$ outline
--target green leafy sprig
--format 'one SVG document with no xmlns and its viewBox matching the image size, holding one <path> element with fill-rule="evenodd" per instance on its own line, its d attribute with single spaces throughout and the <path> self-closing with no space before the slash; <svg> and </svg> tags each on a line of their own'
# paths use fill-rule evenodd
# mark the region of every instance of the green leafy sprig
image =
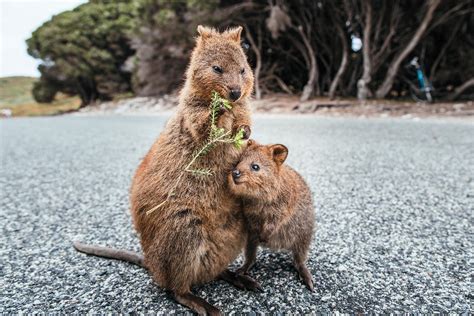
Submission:
<svg viewBox="0 0 474 316">
<path fill-rule="evenodd" d="M 229 144 L 233 144 L 238 149 L 240 149 L 244 141 L 243 140 L 244 132 L 242 128 L 233 136 L 231 135 L 232 131 L 227 131 L 223 128 L 217 127 L 217 120 L 222 107 L 223 107 L 231 111 L 232 107 L 229 101 L 223 98 L 215 91 L 212 92 L 210 107 L 210 132 L 207 141 L 197 150 L 193 153 L 192 158 L 188 165 L 186 166 L 185 171 L 189 172 L 197 176 L 209 176 L 213 174 L 210 169 L 192 168 L 193 164 L 195 164 L 198 159 L 206 155 L 220 143 Z"/>
<path fill-rule="evenodd" d="M 232 109 L 230 102 L 226 99 L 221 97 L 216 91 L 213 91 L 211 96 L 210 109 L 210 129 L 208 137 L 204 144 L 194 152 L 190 161 L 179 176 L 176 182 L 166 200 L 146 212 L 148 215 L 165 204 L 174 194 L 174 192 L 185 172 L 188 172 L 198 177 L 205 177 L 212 176 L 213 174 L 212 170 L 208 168 L 193 168 L 193 167 L 199 159 L 205 156 L 217 146 L 220 144 L 232 144 L 235 148 L 240 149 L 244 142 L 243 138 L 245 130 L 241 129 L 232 137 L 232 131 L 226 130 L 217 126 L 217 122 L 221 109 L 224 108 L 228 110 Z"/>
</svg>

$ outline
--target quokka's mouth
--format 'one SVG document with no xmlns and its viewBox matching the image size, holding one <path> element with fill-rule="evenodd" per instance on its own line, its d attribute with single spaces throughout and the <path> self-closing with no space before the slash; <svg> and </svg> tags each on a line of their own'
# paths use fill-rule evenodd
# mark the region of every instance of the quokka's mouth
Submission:
<svg viewBox="0 0 474 316">
<path fill-rule="evenodd" d="M 232 177 L 232 183 L 236 185 L 242 184 L 243 182 L 240 178 L 236 178 Z"/>
</svg>

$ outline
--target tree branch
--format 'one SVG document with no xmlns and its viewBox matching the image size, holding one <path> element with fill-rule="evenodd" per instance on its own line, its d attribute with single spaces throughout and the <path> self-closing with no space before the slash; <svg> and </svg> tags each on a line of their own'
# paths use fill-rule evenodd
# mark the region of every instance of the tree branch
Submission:
<svg viewBox="0 0 474 316">
<path fill-rule="evenodd" d="M 261 51 L 261 35 L 260 26 L 258 26 L 258 33 L 259 40 L 258 38 L 259 45 L 256 44 L 253 37 L 247 24 L 245 24 L 246 33 L 247 37 L 248 38 L 251 45 L 251 47 L 256 56 L 256 66 L 254 71 L 255 91 L 255 95 L 257 100 L 261 100 L 261 92 L 259 82 L 260 73 L 262 64 L 262 59 L 260 49 Z"/>
<path fill-rule="evenodd" d="M 447 99 L 452 101 L 453 100 L 457 99 L 464 91 L 473 86 L 474 86 L 474 77 L 472 77 L 461 85 L 459 87 L 455 88 L 454 92 L 447 97 Z"/>
<path fill-rule="evenodd" d="M 439 5 L 441 0 L 430 0 L 428 3 L 428 8 L 424 17 L 421 23 L 410 41 L 407 45 L 394 59 L 390 65 L 388 69 L 387 74 L 383 82 L 380 86 L 376 93 L 376 98 L 384 98 L 388 93 L 392 87 L 395 77 L 397 74 L 401 63 L 407 56 L 415 47 L 418 43 L 424 34 L 428 27 L 433 17 L 434 12 Z"/>
<path fill-rule="evenodd" d="M 444 57 L 447 50 L 456 36 L 459 29 L 463 21 L 458 22 L 454 28 L 453 28 L 450 36 L 443 46 L 431 67 L 430 72 L 429 80 L 432 81 L 433 79 L 442 57 Z"/>
<path fill-rule="evenodd" d="M 338 70 L 332 82 L 331 83 L 329 91 L 329 97 L 330 99 L 334 99 L 336 90 L 341 80 L 341 78 L 347 68 L 349 56 L 346 35 L 339 23 L 336 24 L 336 29 L 339 36 L 341 40 L 342 46 L 342 57 L 340 65 Z"/>
</svg>

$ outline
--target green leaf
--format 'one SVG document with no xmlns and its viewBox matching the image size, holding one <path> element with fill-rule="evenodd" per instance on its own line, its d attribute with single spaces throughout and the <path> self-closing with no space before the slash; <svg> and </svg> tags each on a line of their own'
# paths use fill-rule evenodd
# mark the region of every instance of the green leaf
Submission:
<svg viewBox="0 0 474 316">
<path fill-rule="evenodd" d="M 235 148 L 237 149 L 241 149 L 243 144 L 244 144 L 244 140 L 236 140 L 235 142 L 234 140 L 234 144 L 233 142 Z"/>
<path fill-rule="evenodd" d="M 244 130 L 242 127 L 236 134 L 234 137 L 234 140 L 242 140 L 244 135 Z"/>
<path fill-rule="evenodd" d="M 221 98 L 221 102 L 225 108 L 229 110 L 233 108 L 232 107 L 229 101 L 223 98 Z"/>
<path fill-rule="evenodd" d="M 204 169 L 196 168 L 198 169 L 194 169 L 186 170 L 196 176 L 205 177 L 205 176 L 209 176 L 213 175 L 213 172 L 209 169 Z"/>
<path fill-rule="evenodd" d="M 241 128 L 236 134 L 233 138 L 233 144 L 235 148 L 240 149 L 244 143 L 243 137 L 244 135 L 244 129 Z"/>
</svg>

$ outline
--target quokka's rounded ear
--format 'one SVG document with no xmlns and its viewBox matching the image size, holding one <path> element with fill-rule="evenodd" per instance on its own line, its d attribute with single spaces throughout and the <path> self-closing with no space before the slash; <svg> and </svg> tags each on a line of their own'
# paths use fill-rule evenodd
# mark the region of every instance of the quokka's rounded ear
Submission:
<svg viewBox="0 0 474 316">
<path fill-rule="evenodd" d="M 204 27 L 202 25 L 198 25 L 197 27 L 197 31 L 199 35 L 203 35 L 201 34 L 204 33 Z"/>
<path fill-rule="evenodd" d="M 205 39 L 209 37 L 213 34 L 213 30 L 211 28 L 200 25 L 198 25 L 197 30 L 197 31 L 201 38 Z"/>
<path fill-rule="evenodd" d="M 226 36 L 227 35 L 229 39 L 233 40 L 240 44 L 241 40 L 241 35 L 243 28 L 242 26 L 236 26 L 238 27 L 228 29 L 226 32 Z"/>
<path fill-rule="evenodd" d="M 274 161 L 279 165 L 283 164 L 286 159 L 288 155 L 288 148 L 285 146 L 281 144 L 274 144 L 276 145 L 271 145 L 270 148 L 273 158 Z"/>
</svg>

